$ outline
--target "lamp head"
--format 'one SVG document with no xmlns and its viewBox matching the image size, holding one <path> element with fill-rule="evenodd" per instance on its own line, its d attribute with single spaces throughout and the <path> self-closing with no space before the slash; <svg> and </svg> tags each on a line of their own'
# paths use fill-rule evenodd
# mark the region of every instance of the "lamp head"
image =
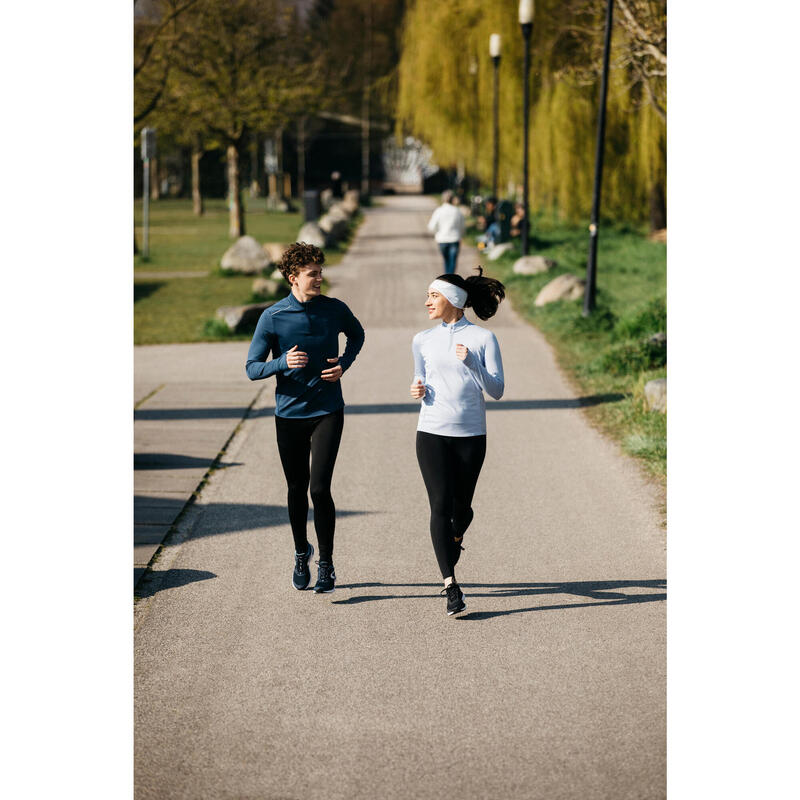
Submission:
<svg viewBox="0 0 800 800">
<path fill-rule="evenodd" d="M 519 5 L 519 21 L 521 25 L 529 24 L 533 22 L 534 14 L 534 0 L 520 0 Z"/>
</svg>

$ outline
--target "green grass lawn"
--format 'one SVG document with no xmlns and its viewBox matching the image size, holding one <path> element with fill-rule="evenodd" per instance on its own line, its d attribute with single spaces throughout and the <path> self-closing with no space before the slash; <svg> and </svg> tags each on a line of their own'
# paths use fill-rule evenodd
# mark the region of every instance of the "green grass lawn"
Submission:
<svg viewBox="0 0 800 800">
<path fill-rule="evenodd" d="M 134 257 L 134 343 L 138 345 L 218 340 L 222 338 L 249 338 L 250 333 L 234 336 L 223 333 L 219 325 L 212 324 L 218 307 L 259 301 L 252 294 L 253 276 L 224 275 L 219 267 L 221 257 L 234 241 L 228 237 L 228 209 L 225 199 L 206 200 L 204 216 L 193 215 L 191 199 L 165 199 L 150 203 L 149 259 L 145 260 L 140 253 Z M 261 242 L 293 243 L 303 222 L 302 213 L 267 212 L 264 198 L 247 199 L 246 232 Z M 134 206 L 135 235 L 140 251 L 143 245 L 142 204 L 140 199 Z M 326 251 L 326 267 L 340 262 L 350 239 Z M 170 277 L 171 272 L 195 271 L 209 273 L 199 277 Z M 353 231 L 362 217 L 358 214 L 353 221 Z M 145 272 L 157 272 L 157 277 L 144 276 Z M 279 296 L 289 292 L 287 287 Z"/>
<path fill-rule="evenodd" d="M 553 259 L 558 265 L 550 272 L 532 277 L 513 274 L 513 264 L 520 255 L 519 247 L 496 261 L 482 261 L 486 273 L 502 281 L 515 308 L 542 331 L 556 352 L 558 361 L 582 396 L 607 395 L 622 398 L 587 407 L 586 412 L 595 425 L 616 439 L 626 452 L 640 459 L 650 473 L 664 485 L 666 470 L 666 415 L 644 409 L 644 384 L 652 378 L 666 377 L 666 349 L 648 343 L 648 338 L 659 331 L 666 333 L 666 245 L 649 241 L 646 230 L 611 224 L 600 225 L 597 264 L 597 310 L 588 318 L 582 317 L 582 300 L 558 302 L 537 308 L 533 303 L 540 289 L 557 275 L 568 272 L 585 279 L 589 237 L 586 228 L 566 225 L 543 216 L 533 218 L 529 253 Z"/>
<path fill-rule="evenodd" d="M 200 217 L 193 215 L 191 199 L 163 199 L 150 203 L 149 226 L 149 260 L 145 261 L 140 254 L 135 256 L 134 268 L 151 271 L 217 270 L 222 255 L 233 242 L 228 235 L 229 215 L 226 199 L 210 199 L 205 201 L 205 213 Z M 303 223 L 303 213 L 283 213 L 266 211 L 264 198 L 252 199 L 245 196 L 246 215 L 245 219 L 246 233 L 262 243 L 269 241 L 286 243 L 294 241 Z M 134 206 L 135 237 L 140 250 L 143 246 L 142 201 L 138 200 Z"/>
</svg>

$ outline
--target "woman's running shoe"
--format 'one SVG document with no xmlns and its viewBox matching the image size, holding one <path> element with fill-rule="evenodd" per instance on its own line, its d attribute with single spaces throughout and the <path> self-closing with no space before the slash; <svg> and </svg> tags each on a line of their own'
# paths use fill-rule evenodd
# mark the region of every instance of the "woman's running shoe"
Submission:
<svg viewBox="0 0 800 800">
<path fill-rule="evenodd" d="M 314 587 L 314 592 L 319 593 L 326 593 L 333 592 L 335 588 L 335 582 L 336 578 L 333 563 L 325 561 L 318 561 L 318 575 L 316 583 Z"/>
<path fill-rule="evenodd" d="M 295 589 L 299 590 L 303 590 L 307 588 L 310 582 L 310 576 L 309 561 L 314 553 L 314 549 L 312 545 L 308 543 L 306 554 L 301 554 L 295 553 L 295 562 L 292 577 L 292 584 Z"/>
</svg>

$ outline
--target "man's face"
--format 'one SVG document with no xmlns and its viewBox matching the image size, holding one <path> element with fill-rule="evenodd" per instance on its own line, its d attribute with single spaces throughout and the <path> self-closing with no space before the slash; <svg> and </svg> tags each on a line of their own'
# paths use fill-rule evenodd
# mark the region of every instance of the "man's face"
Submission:
<svg viewBox="0 0 800 800">
<path fill-rule="evenodd" d="M 312 297 L 321 294 L 322 278 L 322 266 L 313 264 L 302 267 L 296 275 L 292 276 L 292 285 L 302 297 Z"/>
</svg>

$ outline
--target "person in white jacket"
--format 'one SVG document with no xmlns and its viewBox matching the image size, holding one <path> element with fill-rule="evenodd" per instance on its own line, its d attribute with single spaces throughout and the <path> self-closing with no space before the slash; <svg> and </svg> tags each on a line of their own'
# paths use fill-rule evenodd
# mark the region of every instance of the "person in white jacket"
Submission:
<svg viewBox="0 0 800 800">
<path fill-rule="evenodd" d="M 500 349 L 494 333 L 470 322 L 464 315 L 464 307 L 471 307 L 482 321 L 493 316 L 505 295 L 503 283 L 482 275 L 482 269 L 478 266 L 479 274 L 466 279 L 454 274 L 441 275 L 429 285 L 425 306 L 431 320 L 442 320 L 438 326 L 415 334 L 412 344 L 415 374 L 410 389 L 411 397 L 421 401 L 416 438 L 416 453 L 430 504 L 430 532 L 435 554 L 444 582 L 448 616 L 466 609 L 463 593 L 455 579 L 454 569 L 462 550 L 461 541 L 473 518 L 471 503 L 486 451 L 486 422 L 484 392 L 494 399 L 500 399 L 504 391 L 504 375 Z"/>
<path fill-rule="evenodd" d="M 442 195 L 442 204 L 435 209 L 428 223 L 428 229 L 433 232 L 442 254 L 446 274 L 454 274 L 460 246 L 460 241 L 465 231 L 465 225 L 464 216 L 452 201 L 454 196 L 452 191 L 446 190 Z"/>
</svg>

